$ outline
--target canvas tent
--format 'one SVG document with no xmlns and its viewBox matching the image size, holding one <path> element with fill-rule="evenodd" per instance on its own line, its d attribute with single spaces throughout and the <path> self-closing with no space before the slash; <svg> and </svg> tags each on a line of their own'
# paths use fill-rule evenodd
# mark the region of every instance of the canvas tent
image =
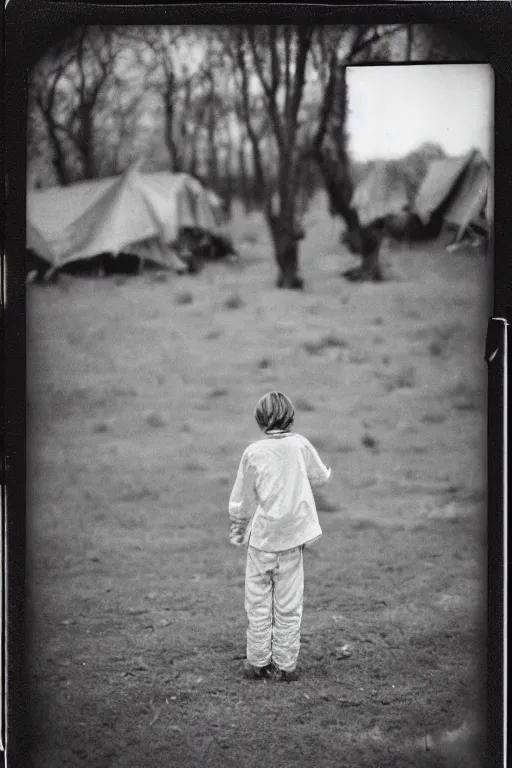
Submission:
<svg viewBox="0 0 512 768">
<path fill-rule="evenodd" d="M 490 168 L 484 157 L 476 150 L 472 150 L 463 157 L 438 160 L 432 162 L 415 200 L 414 211 L 424 227 L 430 227 L 433 231 L 440 230 L 444 224 L 454 227 L 457 231 L 456 242 L 460 240 L 472 224 L 487 232 L 490 219 Z"/>
<path fill-rule="evenodd" d="M 376 161 L 371 163 L 367 172 L 356 187 L 352 199 L 352 207 L 357 211 L 361 225 L 366 226 L 378 220 L 391 216 L 399 216 L 405 214 L 409 205 L 409 195 L 406 181 L 397 164 L 384 161 Z"/>
<path fill-rule="evenodd" d="M 169 246 L 176 242 L 183 227 L 199 229 L 214 235 L 222 235 L 221 226 L 208 198 L 207 192 L 197 180 L 185 174 L 174 174 L 166 172 L 142 173 L 135 167 L 130 169 L 121 176 L 78 183 L 69 186 L 29 191 L 27 195 L 27 247 L 46 260 L 54 268 L 104 253 L 116 255 L 124 251 L 150 258 L 163 266 L 179 268 L 180 260 Z"/>
</svg>

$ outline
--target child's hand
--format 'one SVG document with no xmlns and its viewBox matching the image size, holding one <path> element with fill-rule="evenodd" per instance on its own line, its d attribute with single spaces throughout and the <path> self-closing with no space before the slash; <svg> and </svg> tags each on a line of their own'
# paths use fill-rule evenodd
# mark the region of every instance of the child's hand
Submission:
<svg viewBox="0 0 512 768">
<path fill-rule="evenodd" d="M 240 535 L 231 534 L 229 538 L 230 544 L 237 547 L 242 547 L 243 545 L 243 537 Z"/>
</svg>

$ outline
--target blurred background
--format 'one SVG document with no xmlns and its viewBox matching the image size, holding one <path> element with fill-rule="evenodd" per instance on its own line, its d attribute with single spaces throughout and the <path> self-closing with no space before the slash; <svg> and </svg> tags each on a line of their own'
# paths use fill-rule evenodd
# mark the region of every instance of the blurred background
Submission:
<svg viewBox="0 0 512 768">
<path fill-rule="evenodd" d="M 30 74 L 27 161 L 27 340 L 28 584 L 32 762 L 34 766 L 266 766 L 483 766 L 485 683 L 485 366 L 483 354 L 491 275 L 493 72 L 460 37 L 433 26 L 291 27 L 85 27 L 49 50 Z M 333 472 L 331 484 L 316 498 L 324 537 L 307 554 L 301 681 L 293 686 L 253 685 L 240 679 L 245 649 L 244 554 L 228 546 L 228 499 L 243 449 L 260 435 L 251 413 L 258 398 L 271 389 L 286 391 L 296 406 L 296 430 L 309 437 Z"/>
</svg>

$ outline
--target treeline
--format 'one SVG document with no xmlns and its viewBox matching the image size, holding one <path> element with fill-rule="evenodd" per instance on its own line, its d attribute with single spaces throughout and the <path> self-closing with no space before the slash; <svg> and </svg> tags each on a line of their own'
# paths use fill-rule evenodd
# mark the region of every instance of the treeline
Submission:
<svg viewBox="0 0 512 768">
<path fill-rule="evenodd" d="M 390 62 L 470 60 L 476 56 L 466 44 L 444 29 L 428 26 L 311 26 L 278 25 L 235 27 L 81 27 L 46 55 L 31 72 L 29 94 L 28 156 L 31 185 L 68 184 L 78 180 L 118 174 L 139 158 L 145 170 L 169 170 L 193 174 L 229 202 L 235 196 L 264 212 L 273 239 L 280 286 L 301 287 L 297 252 L 301 233 L 298 223 L 313 193 L 320 185 L 327 190 L 332 212 L 344 218 L 349 231 L 361 228 L 351 204 L 354 181 L 346 130 L 347 108 L 346 67 L 353 64 Z"/>
</svg>

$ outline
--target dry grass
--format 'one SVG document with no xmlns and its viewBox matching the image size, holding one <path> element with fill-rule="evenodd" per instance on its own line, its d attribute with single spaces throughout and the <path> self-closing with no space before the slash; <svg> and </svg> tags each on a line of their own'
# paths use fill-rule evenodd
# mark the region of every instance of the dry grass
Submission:
<svg viewBox="0 0 512 768">
<path fill-rule="evenodd" d="M 385 390 L 390 394 L 396 390 L 407 389 L 411 389 L 415 386 L 416 380 L 416 373 L 413 366 L 406 366 L 400 370 L 386 377 L 385 384 Z"/>
<path fill-rule="evenodd" d="M 188 305 L 192 303 L 194 298 L 192 292 L 184 290 L 176 293 L 174 299 L 175 303 L 178 305 Z"/>
<path fill-rule="evenodd" d="M 226 767 L 381 768 L 477 768 L 476 726 L 462 728 L 485 699 L 480 663 L 484 633 L 485 518 L 482 497 L 485 481 L 479 441 L 484 433 L 483 389 L 486 376 L 481 341 L 488 311 L 482 304 L 485 264 L 428 244 L 388 254 L 399 280 L 381 285 L 347 285 L 338 275 L 354 262 L 338 245 L 338 231 L 321 209 L 301 246 L 307 292 L 277 292 L 268 234 L 257 215 L 244 219 L 235 210 L 234 237 L 239 245 L 247 225 L 251 246 L 242 252 L 243 269 L 228 271 L 224 265 L 210 265 L 197 276 L 170 277 L 166 285 L 135 277 L 118 289 L 111 280 L 72 280 L 66 292 L 55 286 L 30 286 L 28 297 L 28 589 L 32 761 L 34 768 L 126 768 L 137 765 L 159 768 Z M 244 553 L 228 545 L 227 500 L 246 443 L 261 437 L 251 413 L 258 398 L 271 386 L 306 399 L 315 410 L 297 410 L 295 428 L 310 438 L 334 474 L 319 503 L 323 538 L 305 553 L 306 581 L 301 658 L 302 679 L 293 685 L 255 684 L 240 679 L 246 629 L 243 605 Z M 383 349 L 374 341 L 376 317 L 384 320 L 393 392 L 382 390 Z M 442 359 L 428 350 L 435 326 L 454 328 Z M 211 340 L 212 316 L 230 294 L 241 297 L 235 311 L 217 313 L 220 335 Z M 344 364 L 345 344 L 367 359 L 365 365 Z M 461 732 L 458 747 L 448 759 L 444 734 Z M 421 322 L 397 310 L 400 301 L 421 312 Z M 191 311 L 175 303 L 182 290 L 193 294 Z M 303 340 L 322 341 L 317 354 L 304 353 Z M 431 319 L 427 336 L 415 340 L 410 333 Z M 365 434 L 378 439 L 379 451 L 360 442 Z M 106 329 L 103 340 L 89 336 L 97 328 Z M 207 397 L 214 388 L 230 390 L 222 396 Z M 261 359 L 279 363 L 258 369 Z M 460 411 L 462 401 L 479 406 Z M 414 375 L 407 373 L 414 350 Z M 346 644 L 352 655 L 338 658 Z M 153 413 L 158 428 L 145 421 Z M 95 432 L 100 423 L 115 427 Z"/>
<path fill-rule="evenodd" d="M 227 298 L 223 301 L 223 307 L 227 309 L 233 310 L 238 309 L 242 307 L 244 303 L 241 297 L 238 293 L 233 293 Z"/>
<path fill-rule="evenodd" d="M 294 399 L 294 405 L 299 411 L 308 412 L 312 412 L 316 410 L 315 405 L 308 399 L 302 396 L 299 396 Z"/>
<path fill-rule="evenodd" d="M 164 418 L 160 414 L 156 412 L 152 412 L 147 415 L 145 419 L 147 425 L 153 428 L 161 428 L 165 426 L 166 422 Z"/>
<path fill-rule="evenodd" d="M 344 338 L 333 332 L 323 335 L 319 338 L 305 341 L 302 344 L 303 349 L 310 354 L 319 354 L 327 349 L 337 348 L 344 349 L 348 347 L 349 345 L 348 341 Z"/>
</svg>

